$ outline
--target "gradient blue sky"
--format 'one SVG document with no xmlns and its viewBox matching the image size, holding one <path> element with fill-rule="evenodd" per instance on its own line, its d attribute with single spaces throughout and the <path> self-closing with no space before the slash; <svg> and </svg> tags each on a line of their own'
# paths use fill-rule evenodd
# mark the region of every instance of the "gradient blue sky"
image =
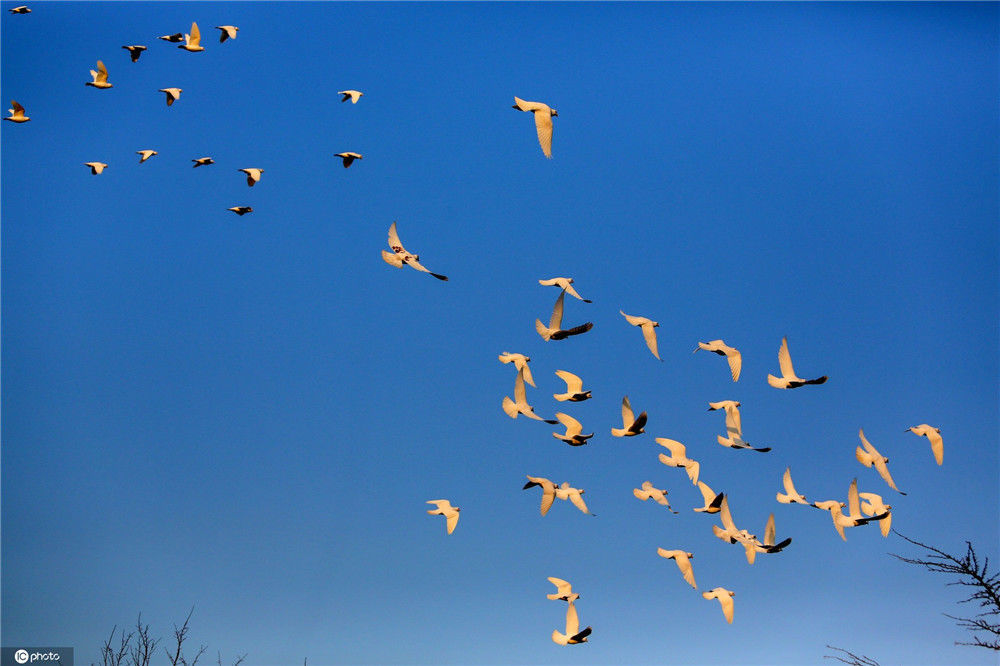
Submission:
<svg viewBox="0 0 1000 666">
<path fill-rule="evenodd" d="M 75 646 L 78 664 L 90 664 L 111 627 L 143 617 L 164 637 L 193 605 L 191 642 L 263 665 L 367 663 L 820 664 L 829 642 L 895 664 L 995 664 L 995 654 L 952 644 L 969 637 L 942 613 L 961 613 L 962 590 L 886 555 L 917 551 L 873 527 L 850 530 L 842 543 L 824 512 L 774 502 L 785 466 L 809 499 L 843 499 L 852 477 L 894 506 L 894 526 L 907 535 L 958 553 L 967 539 L 995 558 L 998 539 L 998 4 L 682 4 L 34 3 L 28 16 L 2 15 L 2 99 L 22 102 L 32 122 L 2 124 L 2 643 Z M 684 472 L 658 463 L 657 435 L 683 441 L 711 487 L 728 493 L 736 522 L 760 535 L 771 511 L 791 546 L 748 567 L 741 548 L 717 541 Z M 529 354 L 538 387 L 527 394 L 541 415 L 566 410 L 597 434 L 586 447 L 570 448 L 551 437 L 552 427 L 501 412 L 516 375 L 496 359 L 504 349 Z M 547 319 L 557 292 L 537 279 L 568 274 L 593 305 L 567 299 L 565 323 L 595 322 L 587 335 L 547 344 L 534 333 L 534 318 Z M 587 645 L 556 647 L 549 635 L 564 624 L 564 604 L 546 600 L 548 575 L 566 578 L 580 594 L 580 620 L 595 629 Z M 736 591 L 735 624 L 685 583 L 656 547 L 692 550 L 699 591 L 721 585 Z M 560 501 L 543 519 L 537 490 L 521 492 L 526 473 L 582 486 L 595 519 Z M 720 448 L 723 416 L 706 411 L 707 401 L 739 399 L 747 440 L 774 447 L 767 455 Z M 826 385 L 781 392 L 766 385 L 783 335 L 802 376 L 830 375 Z M 450 283 L 389 267 L 378 257 L 393 219 L 406 246 Z M 514 95 L 556 107 L 553 160 L 543 159 L 530 116 L 510 109 Z M 888 458 L 903 498 L 853 458 L 859 426 Z M 572 406 L 554 402 L 557 368 L 580 374 L 595 398 Z M 644 436 L 612 439 L 623 394 L 650 417 Z M 717 337 L 743 350 L 743 377 L 733 385 L 723 358 L 690 350 Z M 618 309 L 659 320 L 660 364 Z M 204 53 L 187 53 L 155 37 L 188 29 L 193 19 L 202 27 Z M 903 430 L 924 421 L 942 428 L 946 464 L 935 466 L 927 441 Z M 644 479 L 666 488 L 679 516 L 631 496 Z M 423 502 L 439 497 L 463 508 L 453 536 Z M 114 89 L 85 87 L 96 59 L 105 61 Z M 241 167 L 264 168 L 262 182 L 247 189 Z M 219 24 L 240 26 L 237 40 L 218 44 Z M 120 46 L 135 43 L 150 47 L 135 65 Z M 344 87 L 366 92 L 358 105 L 338 103 Z M 333 152 L 365 155 L 346 171 Z M 81 164 L 94 159 L 111 165 L 97 178 Z M 171 109 L 157 88 L 185 90 Z M 214 156 L 216 165 L 192 170 L 191 158 Z M 256 208 L 242 219 L 225 210 L 236 204 Z M 140 166 L 135 150 L 160 151 Z"/>
</svg>

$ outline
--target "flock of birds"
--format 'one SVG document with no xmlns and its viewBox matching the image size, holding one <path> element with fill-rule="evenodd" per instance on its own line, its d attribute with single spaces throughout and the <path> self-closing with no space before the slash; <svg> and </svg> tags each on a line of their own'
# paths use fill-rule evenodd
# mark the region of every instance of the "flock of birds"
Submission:
<svg viewBox="0 0 1000 666">
<path fill-rule="evenodd" d="M 693 508 L 694 512 L 719 515 L 721 525 L 712 525 L 713 534 L 724 542 L 743 546 L 748 563 L 752 565 L 758 553 L 771 554 L 783 551 L 793 540 L 789 537 L 777 543 L 773 512 L 769 516 L 761 539 L 744 528 L 738 528 L 731 514 L 727 493 L 716 492 L 700 478 L 701 464 L 688 456 L 684 443 L 658 436 L 654 441 L 668 451 L 657 456 L 662 465 L 682 469 L 702 494 L 705 505 Z M 809 501 L 794 488 L 789 467 L 782 478 L 783 491 L 776 494 L 777 503 L 802 505 L 827 511 L 839 536 L 846 541 L 845 529 L 878 522 L 884 537 L 891 527 L 892 507 L 874 492 L 859 492 L 856 477 L 848 486 L 847 503 L 837 500 Z M 520 416 L 550 424 L 561 424 L 566 432 L 552 432 L 553 437 L 573 447 L 586 445 L 595 433 L 584 434 L 581 422 L 567 413 L 557 412 L 551 420 L 538 415 L 527 400 L 527 384 L 537 389 L 526 354 L 503 352 L 498 359 L 505 364 L 513 364 L 516 371 L 513 398 L 504 395 L 500 407 L 511 419 Z M 547 325 L 536 318 L 536 332 L 545 341 L 562 340 L 591 331 L 593 322 L 563 328 L 564 303 L 566 294 L 584 303 L 592 303 L 575 291 L 573 278 L 557 277 L 539 280 L 540 285 L 560 288 Z M 564 631 L 552 630 L 552 640 L 559 645 L 586 643 L 593 629 L 589 626 L 580 631 L 576 602 L 580 597 L 566 580 L 548 577 L 558 590 L 547 598 L 567 603 Z M 584 489 L 574 487 L 568 482 L 556 483 L 546 478 L 528 475 L 523 489 L 541 488 L 540 514 L 545 517 L 557 499 L 567 500 L 584 514 L 594 516 L 583 499 Z M 767 453 L 772 448 L 753 446 L 744 441 L 738 400 L 709 401 L 707 409 L 724 411 L 726 436 L 718 435 L 717 442 L 724 447 Z M 545 158 L 552 158 L 553 118 L 559 114 L 545 103 L 526 101 L 515 96 L 513 108 L 533 114 L 539 143 Z M 827 382 L 827 376 L 803 380 L 794 370 L 786 338 L 782 339 L 778 352 L 779 376 L 768 374 L 767 383 L 776 389 L 793 389 Z M 387 232 L 390 251 L 382 250 L 383 261 L 396 268 L 410 267 L 446 282 L 448 277 L 425 268 L 417 255 L 403 248 L 394 221 Z M 861 445 L 856 448 L 856 459 L 867 468 L 874 468 L 889 487 L 900 493 L 888 469 L 889 459 L 882 455 L 859 430 Z M 636 415 L 626 394 L 621 403 L 622 426 L 609 428 L 613 437 L 632 437 L 644 434 L 648 416 L 645 410 Z M 552 395 L 559 402 L 583 402 L 593 396 L 579 376 L 565 369 L 554 372 L 565 385 L 565 391 Z M 726 357 L 733 382 L 739 382 L 743 360 L 740 352 L 720 339 L 699 343 L 694 352 L 704 350 Z M 695 554 L 684 549 L 658 548 L 657 555 L 674 561 L 685 583 L 698 590 L 691 561 Z M 655 330 L 660 324 L 647 317 L 619 312 L 629 325 L 640 328 L 647 348 L 661 362 Z M 189 33 L 175 33 L 158 37 L 189 52 L 202 52 L 200 28 L 193 22 Z M 445 517 L 447 534 L 455 532 L 461 511 L 446 498 L 427 501 L 436 507 L 426 513 Z M 735 592 L 720 586 L 702 593 L 705 600 L 718 600 L 727 623 L 733 623 Z M 943 441 L 939 429 L 924 423 L 906 430 L 928 438 L 937 465 L 943 465 Z M 666 497 L 669 492 L 647 480 L 632 492 L 641 502 L 651 499 L 676 514 Z M 99 59 L 86 85 L 98 89 L 112 89 L 106 65 Z M 30 120 L 21 104 L 12 100 L 9 121 L 21 124 Z M 261 180 L 264 168 L 240 168 L 250 188 Z M 220 25 L 220 43 L 237 38 L 238 26 Z M 123 45 L 134 64 L 147 49 L 144 44 Z M 180 99 L 182 88 L 166 87 L 158 90 L 166 95 L 167 107 Z M 357 104 L 364 93 L 356 90 L 337 91 L 342 101 Z M 346 169 L 363 155 L 352 152 L 336 153 Z M 85 163 L 93 175 L 100 175 L 109 164 L 96 161 Z M 140 164 L 159 154 L 154 149 L 137 150 Z M 215 164 L 210 156 L 192 159 L 194 168 Z M 227 209 L 241 216 L 253 211 L 251 206 L 234 206 Z M 8 10 L 13 14 L 27 14 L 32 11 L 25 5 Z"/>
</svg>

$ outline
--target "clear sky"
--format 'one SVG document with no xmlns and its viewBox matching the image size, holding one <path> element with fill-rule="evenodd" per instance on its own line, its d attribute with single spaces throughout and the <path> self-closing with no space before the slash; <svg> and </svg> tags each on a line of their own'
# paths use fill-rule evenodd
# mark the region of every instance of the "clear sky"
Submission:
<svg viewBox="0 0 1000 666">
<path fill-rule="evenodd" d="M 109 630 L 143 616 L 162 637 L 195 606 L 190 642 L 262 665 L 355 663 L 818 664 L 830 643 L 894 664 L 988 664 L 996 655 L 952 644 L 969 636 L 941 613 L 961 614 L 962 590 L 887 555 L 917 551 L 873 526 L 849 530 L 843 543 L 824 512 L 775 502 L 785 466 L 809 500 L 845 499 L 852 478 L 893 505 L 894 526 L 910 537 L 959 553 L 968 539 L 998 562 L 998 4 L 705 4 L 31 3 L 31 15 L 10 15 L 5 1 L 2 22 L 2 101 L 20 101 L 32 121 L 2 127 L 2 644 L 73 645 L 80 665 L 94 661 Z M 770 512 L 791 547 L 748 566 L 741 547 L 717 540 L 683 471 L 660 465 L 654 436 L 682 440 L 710 487 L 728 493 L 736 523 L 760 536 Z M 569 412 L 596 436 L 574 449 L 552 438 L 553 426 L 503 414 L 516 374 L 496 358 L 504 350 L 529 354 L 536 383 L 527 397 L 541 415 Z M 592 332 L 544 343 L 533 320 L 547 320 L 558 291 L 536 280 L 568 275 L 591 305 L 567 298 L 565 324 L 593 321 Z M 549 575 L 572 581 L 589 644 L 557 647 L 549 635 L 564 628 L 565 603 L 546 600 Z M 542 518 L 539 490 L 521 491 L 527 474 L 582 487 L 594 518 L 560 501 Z M 739 399 L 746 440 L 774 448 L 766 455 L 720 447 L 725 418 L 706 403 Z M 801 376 L 830 375 L 827 384 L 782 392 L 767 385 L 783 335 Z M 394 219 L 405 246 L 449 282 L 388 266 L 379 257 Z M 531 115 L 511 109 L 514 95 L 556 108 L 552 161 L 542 157 Z M 854 459 L 859 426 L 886 457 L 903 497 Z M 612 439 L 625 395 L 649 416 L 645 435 Z M 724 358 L 691 349 L 719 337 L 743 351 L 743 377 L 733 384 Z M 593 400 L 557 404 L 558 368 L 582 375 Z M 658 363 L 618 310 L 660 321 Z M 190 54 L 156 37 L 189 30 L 192 20 L 200 24 L 205 52 Z M 942 429 L 946 462 L 936 466 L 927 441 L 904 430 L 922 422 Z M 718 586 L 736 591 L 734 625 L 698 593 Z M 691 550 L 698 592 L 656 548 Z M 424 501 L 442 497 L 463 509 L 452 536 Z M 631 494 L 646 479 L 665 489 L 679 516 Z M 84 86 L 98 58 L 107 65 L 111 90 Z M 238 25 L 239 37 L 220 45 L 214 25 Z M 336 90 L 364 91 L 357 105 L 340 103 Z M 163 87 L 182 87 L 181 100 L 166 108 Z M 265 169 L 254 189 L 237 168 Z M 134 65 L 122 44 L 149 46 Z M 347 170 L 333 153 L 364 154 Z M 111 165 L 98 177 L 82 165 L 90 160 Z M 225 210 L 238 204 L 255 208 L 243 218 Z M 193 170 L 190 160 L 204 156 L 216 164 Z M 140 166 L 135 150 L 160 151 Z"/>
</svg>

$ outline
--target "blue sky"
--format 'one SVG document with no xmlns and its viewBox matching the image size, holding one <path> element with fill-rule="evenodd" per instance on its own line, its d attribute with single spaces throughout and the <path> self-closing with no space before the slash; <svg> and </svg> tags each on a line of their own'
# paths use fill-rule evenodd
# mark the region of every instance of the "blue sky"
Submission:
<svg viewBox="0 0 1000 666">
<path fill-rule="evenodd" d="M 111 627 L 142 617 L 163 637 L 195 606 L 190 641 L 256 663 L 572 663 L 819 664 L 830 643 L 892 664 L 987 664 L 994 655 L 952 643 L 969 637 L 941 613 L 961 613 L 962 590 L 886 555 L 915 551 L 872 527 L 853 529 L 842 543 L 825 513 L 773 501 L 786 465 L 807 498 L 844 500 L 850 479 L 894 505 L 894 527 L 914 538 L 958 553 L 967 539 L 994 558 L 998 541 L 998 6 L 980 4 L 387 4 L 383 3 L 33 3 L 31 15 L 2 17 L 2 100 L 24 104 L 30 123 L 2 123 L 2 631 L 4 644 L 69 645 L 89 664 Z M 728 493 L 736 523 L 760 535 L 769 512 L 793 545 L 748 567 L 741 548 L 717 541 L 683 471 L 660 465 L 654 436 L 684 441 L 709 486 Z M 496 357 L 505 350 L 530 354 L 537 387 L 527 397 L 541 415 L 569 412 L 596 436 L 574 449 L 552 438 L 553 427 L 502 413 L 516 375 Z M 557 291 L 537 279 L 568 275 L 591 304 L 566 299 L 566 324 L 595 323 L 586 335 L 545 343 L 534 333 L 534 318 L 548 319 Z M 572 581 L 590 643 L 560 648 L 549 638 L 564 622 L 564 605 L 546 599 L 549 575 Z M 561 502 L 541 518 L 538 491 L 521 491 L 527 473 L 583 487 L 594 519 Z M 747 441 L 774 447 L 768 455 L 724 449 L 714 441 L 724 422 L 708 401 L 739 399 Z M 766 385 L 784 335 L 801 376 L 830 375 L 827 384 L 782 392 Z M 541 156 L 531 117 L 510 108 L 514 95 L 556 107 L 552 161 Z M 859 426 L 886 456 L 903 498 L 853 458 Z M 380 261 L 394 219 L 404 244 L 448 283 Z M 645 435 L 611 438 L 623 394 L 650 416 Z M 595 397 L 578 404 L 555 403 L 559 368 L 580 374 Z M 690 350 L 718 337 L 743 351 L 743 375 L 734 385 L 723 358 Z M 659 363 L 617 310 L 658 319 Z M 699 591 L 688 587 L 656 547 L 691 550 Z M 188 29 L 193 19 L 202 27 L 204 53 L 187 53 L 155 37 Z M 925 422 L 942 428 L 946 463 L 935 466 L 928 443 L 903 429 Z M 631 495 L 645 479 L 668 491 L 677 516 Z M 718 586 L 736 591 L 733 626 L 699 592 Z M 424 502 L 442 497 L 463 509 L 453 536 Z M 84 86 L 96 59 L 106 62 L 112 90 Z M 220 24 L 239 25 L 238 39 L 218 44 Z M 338 102 L 345 87 L 366 92 L 357 106 Z M 248 189 L 243 167 L 264 168 L 262 182 Z M 149 46 L 135 65 L 120 45 Z M 333 152 L 364 154 L 346 171 Z M 158 88 L 184 88 L 170 109 Z M 100 177 L 82 165 L 97 160 L 111 165 Z M 192 170 L 190 160 L 207 155 L 217 164 Z M 237 204 L 256 209 L 240 219 L 225 209 Z M 135 150 L 160 151 L 140 166 Z"/>
</svg>

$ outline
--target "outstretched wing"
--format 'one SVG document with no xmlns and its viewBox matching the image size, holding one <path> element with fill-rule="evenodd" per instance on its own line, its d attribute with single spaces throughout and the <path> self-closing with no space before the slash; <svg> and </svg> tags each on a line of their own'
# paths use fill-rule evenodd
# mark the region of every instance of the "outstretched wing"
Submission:
<svg viewBox="0 0 1000 666">
<path fill-rule="evenodd" d="M 735 382 L 739 379 L 741 371 L 742 360 L 740 352 L 733 348 L 728 348 L 725 352 L 731 371 L 732 380 Z"/>
<path fill-rule="evenodd" d="M 783 378 L 792 379 L 796 377 L 790 356 L 787 343 L 787 338 L 783 337 L 781 345 L 778 353 L 779 365 Z"/>
<path fill-rule="evenodd" d="M 546 157 L 551 159 L 552 155 L 552 146 L 553 124 L 550 112 L 548 108 L 540 109 L 534 111 L 534 118 L 539 142 L 543 152 Z"/>
<path fill-rule="evenodd" d="M 623 428 L 629 428 L 635 421 L 635 417 L 629 401 L 628 396 L 624 396 L 622 403 L 622 407 L 621 411 L 623 420 Z"/>
<path fill-rule="evenodd" d="M 566 437 L 573 437 L 582 433 L 582 424 L 570 415 L 563 413 L 555 413 L 556 419 L 566 427 Z"/>
<path fill-rule="evenodd" d="M 641 326 L 644 338 L 647 345 L 650 350 L 657 359 L 661 360 L 658 353 L 657 337 L 654 326 L 650 323 L 646 323 Z"/>
<path fill-rule="evenodd" d="M 193 22 L 191 28 L 189 38 L 188 45 L 192 46 L 196 46 L 200 45 L 200 31 L 198 27 L 196 22 Z"/>
<path fill-rule="evenodd" d="M 551 329 L 560 330 L 563 316 L 565 290 L 561 291 L 559 296 L 556 300 L 550 320 L 549 327 Z"/>
<path fill-rule="evenodd" d="M 574 374 L 563 370 L 556 370 L 555 374 L 565 381 L 567 385 L 567 393 L 578 393 L 582 391 L 582 379 Z"/>
</svg>

